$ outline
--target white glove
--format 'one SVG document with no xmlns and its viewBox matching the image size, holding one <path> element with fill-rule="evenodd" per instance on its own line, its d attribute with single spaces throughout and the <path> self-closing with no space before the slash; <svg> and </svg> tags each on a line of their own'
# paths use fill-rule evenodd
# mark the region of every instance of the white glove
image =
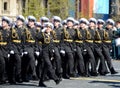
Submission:
<svg viewBox="0 0 120 88">
<path fill-rule="evenodd" d="M 43 28 L 45 29 L 42 29 L 42 32 L 45 32 L 47 28 Z"/>
<path fill-rule="evenodd" d="M 56 50 L 52 50 L 53 54 L 55 51 Z"/>
<path fill-rule="evenodd" d="M 51 62 L 54 58 L 55 57 L 51 57 Z"/>
<path fill-rule="evenodd" d="M 112 52 L 112 50 L 109 51 Z"/>
<path fill-rule="evenodd" d="M 85 48 L 83 51 L 87 51 Z"/>
<path fill-rule="evenodd" d="M 10 54 L 14 54 L 14 51 L 12 50 L 11 49 Z"/>
<path fill-rule="evenodd" d="M 40 54 L 40 52 L 36 51 L 35 53 L 38 57 Z"/>
<path fill-rule="evenodd" d="M 25 51 L 24 54 L 27 55 L 29 53 Z"/>
<path fill-rule="evenodd" d="M 10 54 L 8 54 L 8 59 L 10 56 Z"/>
<path fill-rule="evenodd" d="M 22 56 L 25 54 L 22 52 L 21 55 Z"/>
<path fill-rule="evenodd" d="M 77 51 L 77 49 L 74 49 L 74 51 Z"/>
<path fill-rule="evenodd" d="M 60 53 L 65 54 L 65 51 L 64 50 L 60 50 Z"/>
</svg>

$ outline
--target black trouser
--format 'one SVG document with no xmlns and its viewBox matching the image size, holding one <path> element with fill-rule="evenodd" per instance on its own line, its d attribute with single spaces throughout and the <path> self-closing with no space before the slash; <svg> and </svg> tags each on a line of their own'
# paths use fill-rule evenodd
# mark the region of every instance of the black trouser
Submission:
<svg viewBox="0 0 120 88">
<path fill-rule="evenodd" d="M 103 54 L 102 51 L 102 45 L 100 44 L 95 44 L 94 51 L 95 56 L 97 65 L 98 65 L 99 58 L 100 60 L 99 68 L 98 69 L 99 73 L 104 74 L 105 71 L 106 73 L 107 68 L 105 63 L 105 59 Z"/>
<path fill-rule="evenodd" d="M 64 61 L 64 65 L 63 72 L 64 70 L 63 75 L 73 75 L 74 71 L 74 61 L 73 52 L 72 48 L 73 48 L 71 43 L 67 43 L 67 41 L 64 46 L 65 52 L 65 57 L 63 61 Z"/>
<path fill-rule="evenodd" d="M 7 46 L 0 46 L 0 82 L 6 81 L 6 77 L 8 76 L 8 54 L 7 49 L 8 51 Z"/>
<path fill-rule="evenodd" d="M 3 55 L 2 56 L 2 51 L 0 49 L 0 81 L 5 81 L 5 59 Z"/>
<path fill-rule="evenodd" d="M 86 74 L 89 74 L 89 71 L 91 71 L 91 74 L 94 73 L 98 72 L 96 70 L 96 63 L 93 51 L 94 49 L 93 44 L 89 43 L 88 42 L 85 46 L 86 51 L 87 49 L 86 54 L 84 58 L 85 64 Z M 89 62 L 91 65 L 91 70 L 89 70 Z"/>
<path fill-rule="evenodd" d="M 9 80 L 10 82 L 14 82 L 20 80 L 21 78 L 21 58 L 19 54 L 17 53 L 13 54 L 11 54 L 9 60 Z"/>
<path fill-rule="evenodd" d="M 22 59 L 22 78 L 25 79 L 26 79 L 26 78 L 28 74 L 28 73 L 32 76 L 36 76 L 36 72 L 35 61 L 34 51 L 34 47 L 32 46 L 26 46 L 25 49 L 26 52 L 28 52 L 28 54 L 24 55 Z"/>
<path fill-rule="evenodd" d="M 40 52 L 40 55 L 39 56 L 35 55 L 35 59 L 36 57 L 38 64 L 37 62 L 36 71 L 37 77 L 40 78 L 42 71 L 44 63 L 43 65 L 43 63 L 42 50 L 42 46 L 40 45 L 39 47 L 39 44 L 36 51 Z"/>
<path fill-rule="evenodd" d="M 104 44 L 102 48 L 103 52 L 103 54 L 107 63 L 109 69 L 113 68 L 113 67 L 110 54 L 110 50 L 108 46 L 110 46 L 105 44 Z"/>
<path fill-rule="evenodd" d="M 78 72 L 80 75 L 84 75 L 85 71 L 85 68 L 84 61 L 82 53 L 82 49 L 80 48 L 83 48 L 77 45 L 76 47 L 75 60 L 76 65 L 75 68 L 78 68 Z"/>
<path fill-rule="evenodd" d="M 40 82 L 43 82 L 44 80 L 45 75 L 48 73 L 48 76 L 55 81 L 56 80 L 58 80 L 58 78 L 55 73 L 55 69 L 54 71 L 50 58 L 50 56 L 49 49 L 45 49 L 44 51 L 44 48 L 42 52 L 43 56 L 43 59 L 44 65 L 42 73 L 40 77 L 41 77 L 40 80 Z"/>
<path fill-rule="evenodd" d="M 61 61 L 61 57 L 59 52 L 58 47 L 54 47 L 54 57 L 53 55 L 54 59 L 54 61 L 53 59 L 55 67 L 56 75 L 60 77 L 62 73 Z"/>
</svg>

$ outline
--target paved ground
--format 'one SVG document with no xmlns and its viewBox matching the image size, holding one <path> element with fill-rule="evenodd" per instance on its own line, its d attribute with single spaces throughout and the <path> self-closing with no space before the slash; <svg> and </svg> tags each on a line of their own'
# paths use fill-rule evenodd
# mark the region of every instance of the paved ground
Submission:
<svg viewBox="0 0 120 88">
<path fill-rule="evenodd" d="M 119 73 L 115 75 L 108 74 L 107 76 L 90 77 L 86 77 L 72 78 L 69 80 L 62 79 L 64 80 L 58 85 L 55 84 L 54 81 L 50 80 L 52 81 L 45 82 L 45 83 L 48 87 L 46 88 L 120 88 L 120 61 L 118 61 L 114 60 L 113 63 L 114 66 Z M 6 84 L 4 85 L 0 85 L 0 88 L 41 88 L 39 87 L 38 86 L 38 81 L 31 81 L 28 83 L 24 83 L 16 85 L 12 85 Z"/>
</svg>

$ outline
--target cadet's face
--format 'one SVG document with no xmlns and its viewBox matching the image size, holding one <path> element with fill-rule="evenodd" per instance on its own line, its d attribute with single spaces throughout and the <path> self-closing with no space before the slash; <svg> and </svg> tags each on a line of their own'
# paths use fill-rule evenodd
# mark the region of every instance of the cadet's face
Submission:
<svg viewBox="0 0 120 88">
<path fill-rule="evenodd" d="M 73 27 L 73 22 L 69 21 L 67 23 L 67 27 Z"/>
<path fill-rule="evenodd" d="M 54 26 L 59 26 L 60 22 L 56 21 L 54 22 Z"/>
<path fill-rule="evenodd" d="M 34 21 L 28 21 L 28 25 L 31 27 L 32 26 L 34 26 Z"/>
<path fill-rule="evenodd" d="M 112 25 L 108 24 L 107 23 L 107 28 L 110 29 L 113 27 Z"/>
<path fill-rule="evenodd" d="M 17 26 L 23 25 L 23 22 L 21 20 L 17 20 Z"/>
<path fill-rule="evenodd" d="M 83 28 L 87 27 L 86 26 L 86 24 L 82 23 L 80 23 L 80 27 Z"/>
<path fill-rule="evenodd" d="M 102 28 L 103 26 L 103 24 L 98 24 L 98 28 Z"/>
<path fill-rule="evenodd" d="M 51 33 L 49 32 L 53 30 L 49 27 L 45 27 L 47 28 L 46 31 L 47 33 Z"/>
<path fill-rule="evenodd" d="M 5 21 L 2 21 L 2 27 L 7 27 L 8 25 L 9 24 Z"/>
<path fill-rule="evenodd" d="M 89 25 L 91 27 L 95 27 L 95 23 L 94 22 L 90 22 Z"/>
</svg>

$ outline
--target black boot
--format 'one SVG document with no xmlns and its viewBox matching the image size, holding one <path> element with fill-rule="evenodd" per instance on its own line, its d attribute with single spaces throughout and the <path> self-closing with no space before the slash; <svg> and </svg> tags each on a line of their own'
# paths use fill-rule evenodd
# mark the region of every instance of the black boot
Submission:
<svg viewBox="0 0 120 88">
<path fill-rule="evenodd" d="M 115 71 L 113 67 L 110 69 L 111 74 L 116 74 L 119 73 Z"/>
<path fill-rule="evenodd" d="M 58 80 L 55 80 L 56 85 L 58 85 L 59 84 L 61 80 L 60 79 L 56 79 Z"/>
<path fill-rule="evenodd" d="M 44 83 L 40 81 L 39 83 L 39 87 L 47 87 Z"/>
</svg>

